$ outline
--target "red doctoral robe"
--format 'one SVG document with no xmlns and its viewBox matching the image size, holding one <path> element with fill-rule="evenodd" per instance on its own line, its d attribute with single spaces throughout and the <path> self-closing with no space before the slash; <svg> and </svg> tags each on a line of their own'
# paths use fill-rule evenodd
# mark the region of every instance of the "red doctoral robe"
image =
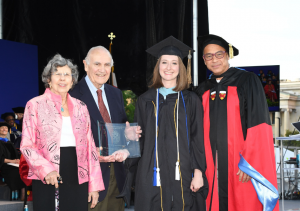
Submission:
<svg viewBox="0 0 300 211">
<path fill-rule="evenodd" d="M 207 166 L 206 173 L 209 185 L 209 192 L 206 201 L 207 211 L 254 211 L 263 210 L 263 206 L 259 200 L 256 192 L 251 182 L 245 183 L 239 182 L 239 177 L 237 173 L 239 169 L 238 164 L 240 160 L 239 152 L 250 165 L 271 183 L 277 190 L 277 183 L 272 128 L 270 122 L 268 109 L 263 88 L 257 76 L 251 73 L 235 68 L 230 68 L 225 73 L 221 81 L 218 84 L 215 79 L 210 79 L 204 82 L 197 88 L 196 92 L 202 100 L 204 112 L 204 142 Z M 278 202 L 273 210 L 279 211 L 279 204 Z"/>
</svg>

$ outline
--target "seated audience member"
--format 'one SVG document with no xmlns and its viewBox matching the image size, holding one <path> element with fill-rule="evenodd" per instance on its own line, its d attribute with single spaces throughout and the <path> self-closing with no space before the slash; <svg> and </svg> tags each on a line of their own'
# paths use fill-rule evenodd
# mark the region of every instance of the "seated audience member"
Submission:
<svg viewBox="0 0 300 211">
<path fill-rule="evenodd" d="M 15 115 L 15 121 L 18 126 L 19 124 L 18 130 L 22 132 L 23 117 L 25 108 L 23 107 L 16 107 L 11 109 L 14 111 Z"/>
<path fill-rule="evenodd" d="M 257 74 L 260 79 L 263 73 L 263 70 L 259 70 L 259 73 Z"/>
<path fill-rule="evenodd" d="M 274 75 L 272 71 L 270 70 L 268 70 L 267 76 L 268 80 L 270 77 L 271 79 L 273 75 Z"/>
<path fill-rule="evenodd" d="M 17 151 L 12 142 L 7 139 L 6 137 L 8 133 L 8 131 L 10 127 L 6 122 L 0 122 L 0 168 L 1 174 L 9 188 L 13 191 L 17 190 L 22 189 L 22 192 L 21 199 L 24 199 L 24 189 L 25 185 L 21 179 L 19 173 L 19 168 L 15 166 L 9 165 L 9 163 L 14 164 L 19 164 L 20 160 L 19 159 L 19 155 Z"/>
<path fill-rule="evenodd" d="M 271 80 L 269 80 L 267 85 L 264 86 L 264 90 L 268 99 L 270 99 L 273 103 L 276 99 L 277 101 L 277 95 L 274 87 Z"/>
<path fill-rule="evenodd" d="M 264 73 L 263 72 L 260 76 L 260 80 L 263 81 L 263 77 L 264 79 L 266 77 Z"/>
<path fill-rule="evenodd" d="M 3 113 L 1 116 L 1 120 L 2 119 L 11 127 L 16 127 L 14 128 L 18 129 L 18 126 L 15 121 L 15 114 L 11 112 L 6 112 L 7 113 Z"/>
<path fill-rule="evenodd" d="M 2 114 L 1 117 L 10 127 L 9 132 L 10 135 L 9 140 L 13 143 L 17 145 L 16 147 L 19 148 L 20 146 L 21 136 L 22 132 L 19 130 L 17 129 L 21 127 L 15 123 L 15 114 L 11 112 L 9 112 Z"/>
<path fill-rule="evenodd" d="M 262 83 L 263 87 L 267 84 L 267 80 L 264 76 L 264 78 L 262 78 Z"/>
</svg>

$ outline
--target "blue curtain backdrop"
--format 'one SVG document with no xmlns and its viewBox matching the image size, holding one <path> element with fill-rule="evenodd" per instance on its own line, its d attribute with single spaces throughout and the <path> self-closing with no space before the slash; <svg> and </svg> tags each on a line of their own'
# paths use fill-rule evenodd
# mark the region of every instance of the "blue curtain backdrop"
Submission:
<svg viewBox="0 0 300 211">
<path fill-rule="evenodd" d="M 38 50 L 37 46 L 9 41 L 4 40 L 0 40 L 0 66 L 1 90 L 0 94 L 1 98 L 0 109 L 0 114 L 7 112 L 12 112 L 11 108 L 21 106 L 25 107 L 27 101 L 39 94 L 38 80 Z"/>
</svg>

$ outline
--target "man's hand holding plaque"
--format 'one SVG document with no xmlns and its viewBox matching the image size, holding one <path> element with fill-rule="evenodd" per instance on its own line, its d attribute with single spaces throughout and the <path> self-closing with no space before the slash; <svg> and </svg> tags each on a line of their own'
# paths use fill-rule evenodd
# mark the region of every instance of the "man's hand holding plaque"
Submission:
<svg viewBox="0 0 300 211">
<path fill-rule="evenodd" d="M 130 154 L 128 150 L 126 149 L 123 149 L 116 151 L 111 155 L 114 155 L 116 163 L 117 162 L 123 162 Z"/>
<path fill-rule="evenodd" d="M 138 141 L 141 136 L 142 131 L 140 126 L 130 126 L 129 122 L 128 121 L 126 122 L 125 135 L 126 139 L 130 140 L 134 140 Z"/>
</svg>

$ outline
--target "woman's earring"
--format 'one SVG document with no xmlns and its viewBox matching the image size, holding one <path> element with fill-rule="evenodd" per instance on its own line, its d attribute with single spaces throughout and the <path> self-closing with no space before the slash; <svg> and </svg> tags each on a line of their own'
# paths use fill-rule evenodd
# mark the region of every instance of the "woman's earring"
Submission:
<svg viewBox="0 0 300 211">
<path fill-rule="evenodd" d="M 51 84 L 49 84 L 51 90 L 52 87 Z"/>
</svg>

